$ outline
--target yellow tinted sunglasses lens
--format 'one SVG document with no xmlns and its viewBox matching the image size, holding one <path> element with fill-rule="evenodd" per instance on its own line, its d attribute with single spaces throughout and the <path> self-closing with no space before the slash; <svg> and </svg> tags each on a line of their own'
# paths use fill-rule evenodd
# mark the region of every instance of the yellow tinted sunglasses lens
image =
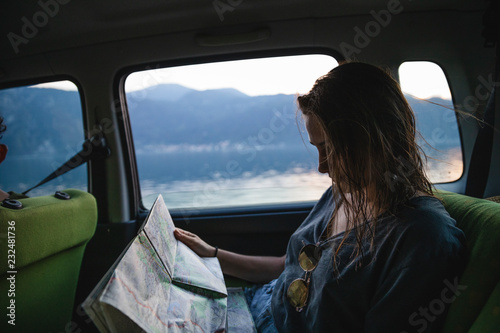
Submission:
<svg viewBox="0 0 500 333">
<path fill-rule="evenodd" d="M 305 280 L 301 279 L 295 279 L 290 285 L 287 292 L 287 296 L 290 303 L 293 307 L 297 308 L 301 308 L 305 306 L 308 296 L 308 287 Z"/>
<path fill-rule="evenodd" d="M 307 272 L 311 271 L 315 269 L 321 256 L 321 252 L 318 253 L 317 248 L 315 245 L 309 244 L 303 247 L 300 252 L 298 258 L 299 264 L 302 269 Z"/>
</svg>

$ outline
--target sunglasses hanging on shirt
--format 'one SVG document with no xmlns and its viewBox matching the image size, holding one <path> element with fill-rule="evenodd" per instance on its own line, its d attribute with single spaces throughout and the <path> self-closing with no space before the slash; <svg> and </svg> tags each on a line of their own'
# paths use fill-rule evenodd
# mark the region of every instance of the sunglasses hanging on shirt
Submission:
<svg viewBox="0 0 500 333">
<path fill-rule="evenodd" d="M 299 253 L 298 260 L 300 266 L 305 272 L 304 278 L 299 278 L 293 281 L 288 288 L 287 293 L 287 298 L 290 304 L 295 307 L 297 312 L 301 312 L 307 304 L 310 280 L 311 280 L 312 272 L 316 268 L 321 257 L 321 252 L 319 246 L 312 244 L 308 244 L 303 246 Z"/>
</svg>

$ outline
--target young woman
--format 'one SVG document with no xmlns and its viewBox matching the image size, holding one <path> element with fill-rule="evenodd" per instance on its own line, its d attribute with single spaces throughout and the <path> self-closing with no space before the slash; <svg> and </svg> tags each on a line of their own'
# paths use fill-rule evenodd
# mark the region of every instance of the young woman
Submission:
<svg viewBox="0 0 500 333">
<path fill-rule="evenodd" d="M 258 283 L 271 283 L 247 290 L 247 296 L 257 327 L 263 332 L 425 332 L 438 331 L 449 305 L 456 296 L 458 279 L 464 266 L 464 236 L 437 198 L 432 195 L 432 187 L 424 172 L 420 149 L 416 143 L 415 118 L 396 81 L 384 71 L 374 66 L 361 63 L 346 63 L 335 68 L 317 81 L 309 93 L 298 98 L 298 104 L 303 116 L 310 141 L 319 151 L 319 171 L 332 177 L 332 185 L 321 198 L 308 217 L 290 238 L 285 257 L 261 257 L 245 256 L 222 250 L 217 251 L 194 234 L 177 229 L 175 235 L 201 256 L 212 256 L 216 253 L 224 273 Z"/>
</svg>

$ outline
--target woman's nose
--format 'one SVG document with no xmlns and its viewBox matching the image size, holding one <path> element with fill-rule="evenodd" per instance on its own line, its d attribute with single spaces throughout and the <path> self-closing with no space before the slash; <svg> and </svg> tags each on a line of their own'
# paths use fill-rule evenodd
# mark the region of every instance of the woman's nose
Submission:
<svg viewBox="0 0 500 333">
<path fill-rule="evenodd" d="M 329 173 L 329 169 L 327 159 L 325 155 L 320 153 L 319 155 L 318 170 L 321 173 Z"/>
</svg>

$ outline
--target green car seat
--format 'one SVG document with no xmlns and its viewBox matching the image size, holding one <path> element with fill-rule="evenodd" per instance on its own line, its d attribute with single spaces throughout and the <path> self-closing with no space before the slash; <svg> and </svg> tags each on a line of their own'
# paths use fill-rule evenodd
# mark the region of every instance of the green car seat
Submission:
<svg viewBox="0 0 500 333">
<path fill-rule="evenodd" d="M 71 329 L 71 319 L 79 273 L 85 247 L 95 232 L 97 221 L 97 208 L 95 199 L 91 194 L 78 190 L 69 189 L 62 192 L 58 192 L 54 195 L 16 200 L 6 200 L 0 206 L 0 252 L 3 256 L 0 260 L 0 283 L 2 318 L 0 325 L 0 332 L 64 332 Z"/>
</svg>

